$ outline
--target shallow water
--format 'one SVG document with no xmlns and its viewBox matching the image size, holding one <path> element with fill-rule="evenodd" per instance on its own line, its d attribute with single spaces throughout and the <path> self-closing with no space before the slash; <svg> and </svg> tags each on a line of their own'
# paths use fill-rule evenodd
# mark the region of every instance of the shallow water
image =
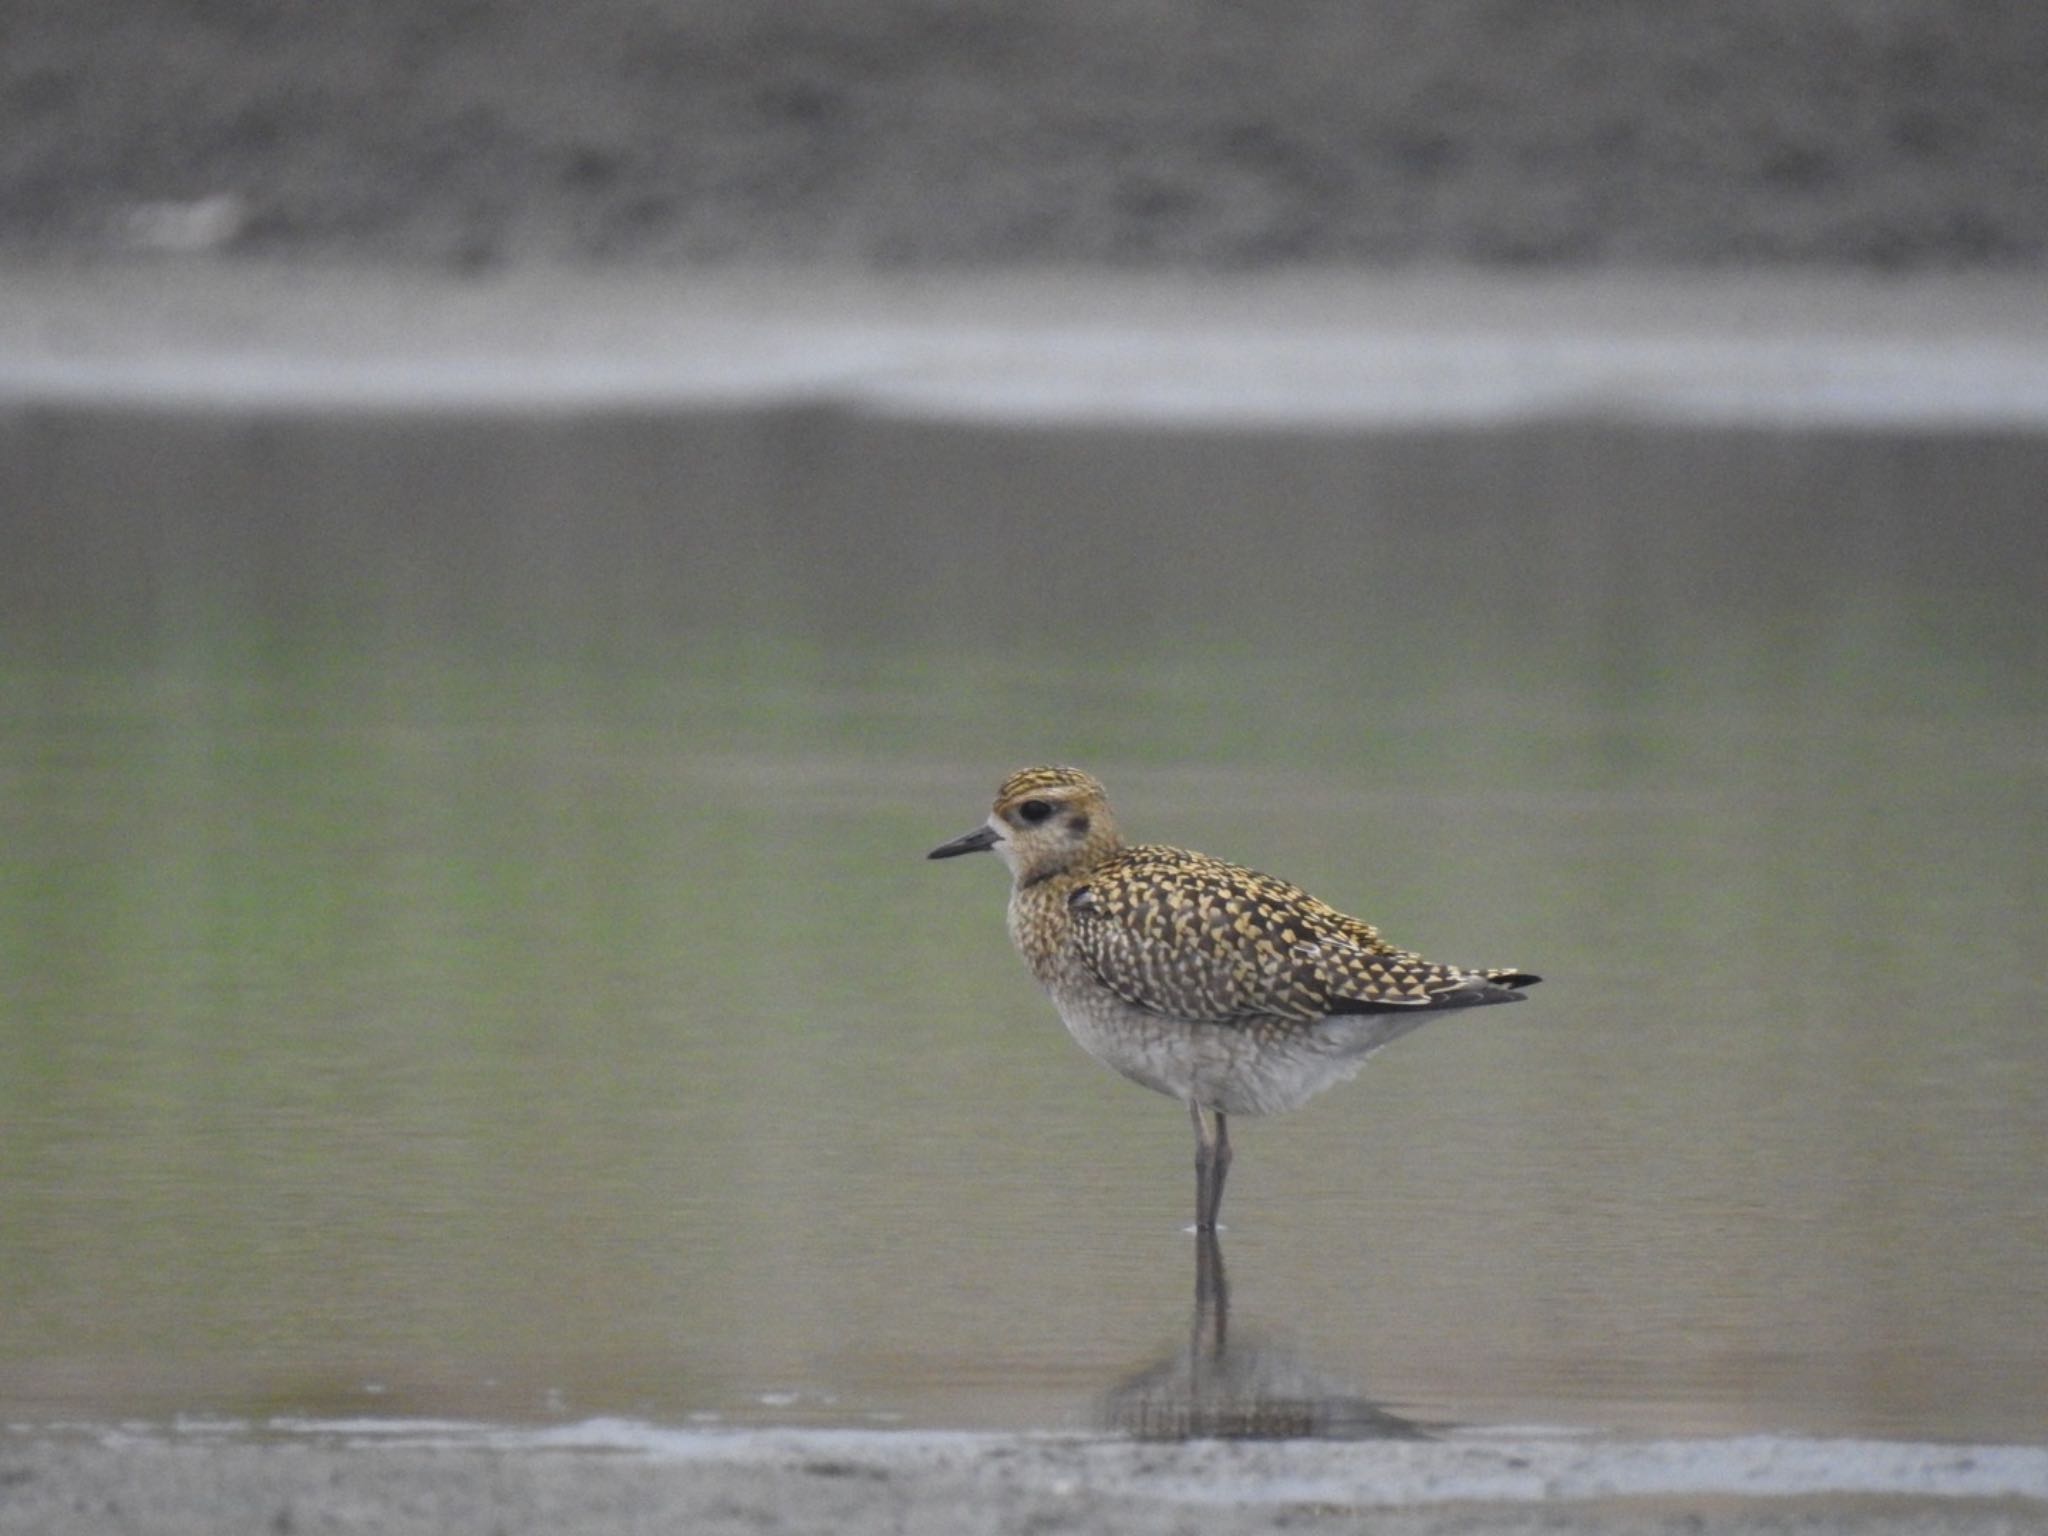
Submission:
<svg viewBox="0 0 2048 1536">
<path fill-rule="evenodd" d="M 1252 1432 L 1402 1433 L 1472 1423 L 2023 1439 L 2048 1437 L 2048 1063 L 2039 941 L 2048 890 L 2048 544 L 2037 515 L 2046 450 L 2017 438 L 1717 433 L 1575 424 L 1354 438 L 1011 431 L 796 412 L 683 420 L 10 419 L 0 598 L 0 1181 L 0 1419 L 347 1414 L 1016 1428 L 1102 1424 L 1162 1434 L 1253 1403 Z M 1079 761 L 1107 778 L 1128 829 L 1284 873 L 1429 954 L 1543 972 L 1529 1003 L 1432 1025 L 1296 1116 L 1234 1125 L 1226 1333 L 1197 1309 L 1186 1115 L 1094 1066 L 1068 1041 L 1006 944 L 994 861 L 928 865 L 924 850 L 974 824 L 1005 771 L 1038 760 Z"/>
</svg>

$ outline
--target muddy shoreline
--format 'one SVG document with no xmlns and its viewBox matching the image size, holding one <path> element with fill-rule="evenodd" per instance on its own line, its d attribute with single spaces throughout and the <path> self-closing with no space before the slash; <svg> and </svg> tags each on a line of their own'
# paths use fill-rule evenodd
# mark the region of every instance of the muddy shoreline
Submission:
<svg viewBox="0 0 2048 1536">
<path fill-rule="evenodd" d="M 1739 1533 L 1800 1529 L 1843 1533 L 2048 1531 L 2048 1450 L 1748 1438 L 1653 1442 L 1543 1439 L 1437 1443 L 1202 1442 L 1152 1444 L 1090 1438 L 835 1432 L 689 1433 L 601 1423 L 542 1433 L 392 1423 L 258 1440 L 245 1435 L 81 1430 L 0 1436 L 0 1525 L 10 1532 L 69 1533 L 372 1530 L 383 1532 L 579 1532 L 831 1530 L 848 1533 L 1035 1529 L 1136 1532 L 1352 1531 L 1368 1516 L 1375 1530 L 1407 1533 L 1678 1530 Z"/>
</svg>

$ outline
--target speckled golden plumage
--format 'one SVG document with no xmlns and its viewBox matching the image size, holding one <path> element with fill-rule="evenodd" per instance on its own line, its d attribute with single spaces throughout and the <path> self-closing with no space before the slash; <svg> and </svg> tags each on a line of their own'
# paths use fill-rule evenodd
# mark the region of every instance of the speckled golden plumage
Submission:
<svg viewBox="0 0 2048 1536">
<path fill-rule="evenodd" d="M 1538 979 L 1506 968 L 1471 970 L 1430 962 L 1388 943 L 1373 925 L 1343 913 L 1288 882 L 1193 851 L 1162 845 L 1126 845 L 1117 837 L 1102 785 L 1078 768 L 1036 767 L 1011 775 L 997 794 L 992 820 L 1018 823 L 1017 808 L 1037 797 L 1089 822 L 1077 836 L 1052 815 L 1050 834 L 1029 843 L 1030 824 L 1013 826 L 1030 860 L 1018 873 L 1019 891 L 1028 893 L 1016 939 L 1035 972 L 1048 970 L 1065 949 L 1081 959 L 1099 983 L 1133 1005 L 1185 1020 L 1224 1024 L 1273 1019 L 1305 1024 L 1340 1014 L 1506 1001 L 1514 988 Z"/>
<path fill-rule="evenodd" d="M 1506 970 L 1471 972 L 1428 961 L 1388 944 L 1373 926 L 1336 910 L 1287 882 L 1188 850 L 1150 845 L 1123 848 L 1089 868 L 1067 895 L 1068 931 L 1063 941 L 1072 944 L 1102 984 L 1135 1005 L 1184 1019 L 1220 1023 L 1273 1019 L 1305 1024 L 1348 1012 L 1438 1007 L 1499 1000 L 1522 978 Z M 1052 923 L 1033 929 L 1038 944 L 1061 943 Z"/>
<path fill-rule="evenodd" d="M 1344 914 L 1288 882 L 1181 848 L 1123 843 L 1101 783 L 1077 768 L 1037 766 L 1006 779 L 984 826 L 931 852 L 934 858 L 987 849 L 1001 854 L 1014 876 L 1008 923 L 1015 943 L 1080 1044 L 1121 1073 L 1190 1104 L 1198 1133 L 1198 1227 L 1212 1227 L 1229 1154 L 1223 1115 L 1283 1111 L 1355 1071 L 1364 1056 L 1445 1009 L 1519 1000 L 1537 977 L 1506 968 L 1477 970 L 1437 964 L 1389 944 L 1372 925 Z"/>
</svg>

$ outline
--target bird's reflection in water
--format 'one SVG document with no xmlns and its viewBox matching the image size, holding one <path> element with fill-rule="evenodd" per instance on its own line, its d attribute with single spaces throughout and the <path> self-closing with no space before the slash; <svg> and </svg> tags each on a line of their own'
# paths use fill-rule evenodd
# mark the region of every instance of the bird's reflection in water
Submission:
<svg viewBox="0 0 2048 1536">
<path fill-rule="evenodd" d="M 1300 1438 L 1349 1439 L 1428 1438 L 1424 1428 L 1346 1390 L 1310 1368 L 1294 1350 L 1274 1342 L 1230 1335 L 1228 1284 L 1219 1244 L 1214 1233 L 1197 1233 L 1195 1307 L 1188 1342 L 1110 1389 L 1101 1400 L 1100 1419 L 1106 1429 L 1144 1439 L 1173 1440 L 1208 1438 L 1265 1439 Z"/>
</svg>

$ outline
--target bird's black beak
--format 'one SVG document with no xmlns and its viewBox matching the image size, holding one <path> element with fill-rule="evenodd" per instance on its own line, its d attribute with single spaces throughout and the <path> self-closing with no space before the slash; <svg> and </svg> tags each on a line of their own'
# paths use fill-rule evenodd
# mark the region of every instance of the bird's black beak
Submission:
<svg viewBox="0 0 2048 1536">
<path fill-rule="evenodd" d="M 927 857 L 931 859 L 949 858 L 973 852 L 989 850 L 1001 838 L 994 828 L 984 825 L 962 836 L 945 843 L 930 851 Z"/>
</svg>

